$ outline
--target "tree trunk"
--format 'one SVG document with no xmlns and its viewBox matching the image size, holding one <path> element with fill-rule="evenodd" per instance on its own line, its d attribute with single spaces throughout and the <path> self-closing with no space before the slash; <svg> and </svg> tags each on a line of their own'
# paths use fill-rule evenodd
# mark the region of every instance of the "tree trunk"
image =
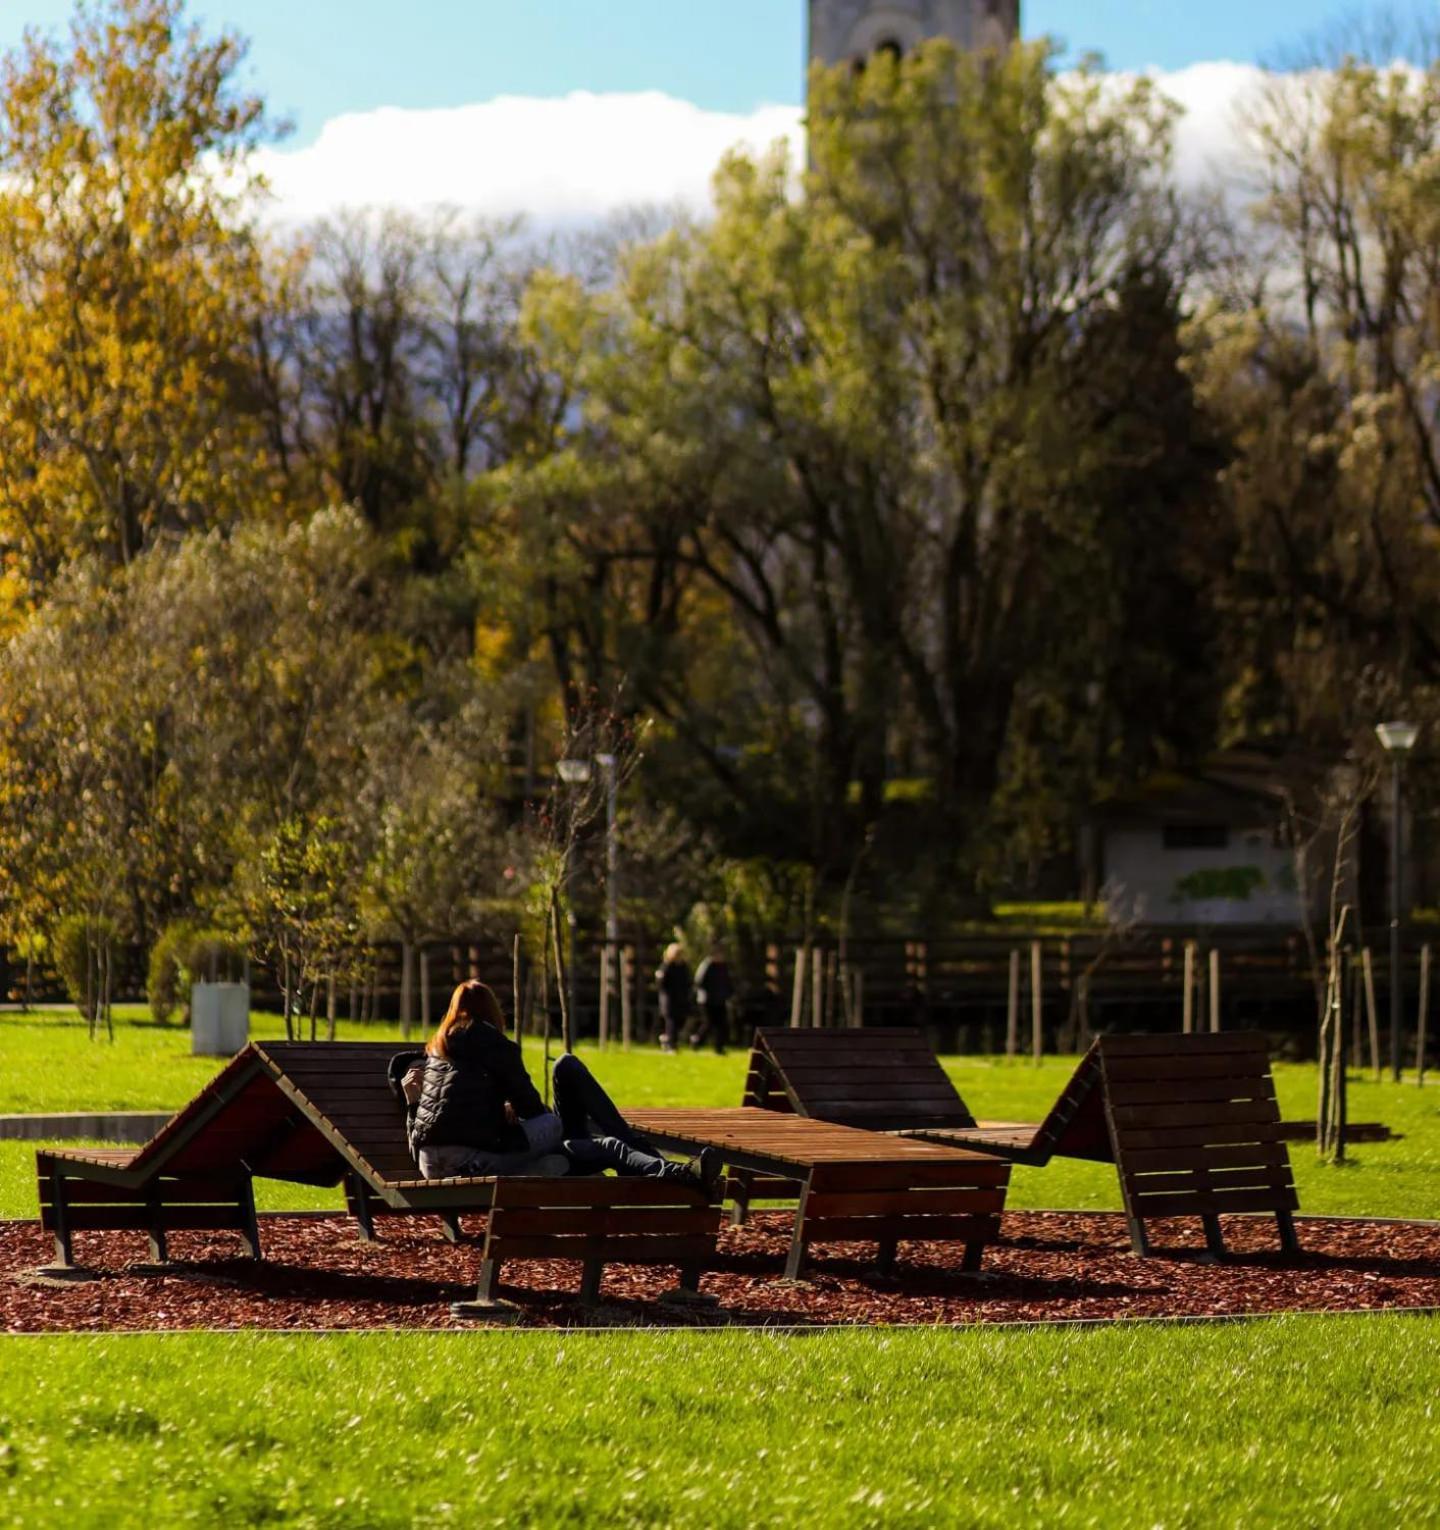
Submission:
<svg viewBox="0 0 1440 1530">
<path fill-rule="evenodd" d="M 550 920 L 555 972 L 561 1015 L 563 1047 L 567 1054 L 573 1052 L 573 1018 L 570 1012 L 568 997 L 566 962 L 558 891 L 552 887 L 550 894 Z"/>
<path fill-rule="evenodd" d="M 408 937 L 401 940 L 401 966 L 400 1001 L 402 1038 L 407 1042 L 411 1039 L 413 1027 L 413 992 L 414 944 Z"/>
</svg>

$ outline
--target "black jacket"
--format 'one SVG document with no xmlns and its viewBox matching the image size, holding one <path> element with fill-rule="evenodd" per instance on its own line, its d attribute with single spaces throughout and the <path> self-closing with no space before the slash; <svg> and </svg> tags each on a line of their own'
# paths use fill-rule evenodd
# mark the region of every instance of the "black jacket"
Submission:
<svg viewBox="0 0 1440 1530">
<path fill-rule="evenodd" d="M 423 1147 L 464 1146 L 495 1152 L 523 1151 L 527 1144 L 522 1130 L 505 1122 L 504 1106 L 508 1101 L 521 1121 L 543 1113 L 546 1108 L 525 1070 L 519 1047 L 497 1029 L 478 1021 L 467 1030 L 451 1034 L 448 1060 L 427 1056 L 421 1097 L 408 1126 L 412 1154 Z"/>
</svg>

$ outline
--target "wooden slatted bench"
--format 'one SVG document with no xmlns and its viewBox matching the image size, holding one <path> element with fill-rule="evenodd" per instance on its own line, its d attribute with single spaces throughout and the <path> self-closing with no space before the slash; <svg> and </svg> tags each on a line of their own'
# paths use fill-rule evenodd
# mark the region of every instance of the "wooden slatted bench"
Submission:
<svg viewBox="0 0 1440 1530">
<path fill-rule="evenodd" d="M 58 1268 L 73 1269 L 73 1238 L 76 1231 L 134 1229 L 146 1232 L 151 1261 L 161 1265 L 168 1260 L 167 1233 L 178 1229 L 233 1230 L 239 1233 L 251 1258 L 259 1258 L 259 1235 L 251 1181 L 248 1175 L 127 1175 L 128 1168 L 137 1155 L 127 1150 L 37 1151 L 37 1189 L 42 1225 L 54 1238 Z M 91 1169 L 119 1170 L 132 1182 L 89 1178 Z"/>
<path fill-rule="evenodd" d="M 462 1307 L 491 1310 L 501 1267 L 510 1261 L 578 1258 L 584 1263 L 583 1290 L 593 1300 L 607 1262 L 679 1266 L 682 1292 L 694 1293 L 699 1270 L 713 1261 L 721 1213 L 697 1192 L 655 1180 L 458 1177 L 430 1180 L 418 1177 L 406 1143 L 403 1111 L 390 1091 L 385 1069 L 398 1048 L 392 1043 L 266 1043 L 247 1046 L 198 1096 L 137 1151 L 47 1150 L 37 1153 L 41 1222 L 54 1237 L 59 1268 L 74 1269 L 73 1234 L 83 1230 L 136 1229 L 147 1233 L 154 1262 L 165 1261 L 167 1231 L 181 1228 L 237 1230 L 252 1258 L 262 1257 L 251 1183 L 256 1176 L 327 1187 L 345 1183 L 347 1201 L 364 1237 L 374 1238 L 377 1215 L 437 1215 L 457 1241 L 461 1212 L 486 1213 L 487 1226 L 478 1302 Z"/>
<path fill-rule="evenodd" d="M 661 1146 L 690 1152 L 713 1146 L 730 1166 L 759 1175 L 766 1184 L 790 1187 L 766 1197 L 798 1200 L 785 1276 L 798 1279 L 809 1245 L 831 1241 L 867 1241 L 877 1243 L 879 1268 L 892 1268 L 901 1241 L 957 1241 L 964 1244 L 963 1268 L 979 1269 L 985 1245 L 996 1239 L 1010 1174 L 1010 1166 L 987 1156 L 751 1107 L 732 1110 L 637 1109 L 624 1112 L 636 1129 Z"/>
<path fill-rule="evenodd" d="M 1043 1122 L 1036 1124 L 976 1120 L 919 1028 L 898 1027 L 872 1030 L 818 1030 L 762 1028 L 755 1033 L 743 1099 L 745 1104 L 882 1132 L 921 1136 L 926 1140 L 992 1154 L 1012 1162 L 1040 1166 L 1056 1155 L 1111 1162 L 1112 1152 L 1101 1101 L 1093 1086 L 1099 1081 L 1098 1052 L 1092 1046 Z"/>
<path fill-rule="evenodd" d="M 1105 1105 L 1133 1248 L 1144 1254 L 1149 1246 L 1145 1223 L 1150 1218 L 1199 1216 L 1212 1253 L 1225 1253 L 1219 1217 L 1225 1213 L 1273 1213 L 1284 1251 L 1298 1252 L 1293 1216 L 1298 1204 L 1264 1037 L 1249 1033 L 1192 1036 L 1119 1036 L 1102 1038 L 1099 1044 Z"/>
<path fill-rule="evenodd" d="M 880 1130 L 994 1155 L 1010 1162 L 1041 1166 L 1057 1156 L 1116 1163 L 1132 1247 L 1140 1255 L 1151 1251 L 1145 1223 L 1154 1217 L 1200 1216 L 1210 1251 L 1224 1253 L 1219 1216 L 1227 1212 L 1273 1213 L 1283 1250 L 1297 1251 L 1293 1215 L 1298 1205 L 1264 1037 L 1251 1033 L 1102 1037 L 1092 1044 L 1042 1123 L 936 1123 L 935 1114 L 971 1114 L 917 1029 L 900 1032 L 893 1051 L 886 1047 L 892 1031 L 797 1031 L 776 1028 L 757 1030 L 745 1097 L 766 1108 L 851 1122 L 871 1120 Z M 866 1099 L 850 1081 L 867 1071 L 879 1080 Z M 908 1099 L 924 1102 L 912 1122 L 903 1119 Z"/>
</svg>

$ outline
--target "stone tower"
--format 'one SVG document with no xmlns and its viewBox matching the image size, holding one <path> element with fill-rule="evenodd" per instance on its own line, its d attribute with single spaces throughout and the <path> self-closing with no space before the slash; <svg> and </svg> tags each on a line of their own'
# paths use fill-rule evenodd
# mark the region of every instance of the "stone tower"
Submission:
<svg viewBox="0 0 1440 1530">
<path fill-rule="evenodd" d="M 907 52 L 925 40 L 944 36 L 961 48 L 1002 50 L 1019 37 L 1020 0 L 809 0 L 810 62 L 831 66 L 848 61 L 858 66 L 878 51 Z"/>
</svg>

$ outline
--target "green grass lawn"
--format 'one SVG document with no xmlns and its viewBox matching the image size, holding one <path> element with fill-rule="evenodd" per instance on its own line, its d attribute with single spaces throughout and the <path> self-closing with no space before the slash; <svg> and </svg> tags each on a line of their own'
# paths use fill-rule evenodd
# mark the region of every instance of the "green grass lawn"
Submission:
<svg viewBox="0 0 1440 1530">
<path fill-rule="evenodd" d="M 34 1015 L 0 1014 L 0 1113 L 101 1109 L 177 1109 L 220 1068 L 217 1060 L 189 1056 L 189 1032 L 144 1023 L 144 1010 L 121 1010 L 114 1043 L 90 1040 L 73 1009 Z M 1315 1213 L 1440 1217 L 1440 1088 L 1377 1083 L 1357 1075 L 1351 1080 L 1351 1118 L 1383 1120 L 1405 1136 L 1403 1141 L 1352 1146 L 1350 1163 L 1339 1168 L 1319 1163 L 1306 1143 L 1291 1147 L 1303 1210 Z M 626 1105 L 738 1105 L 743 1089 L 746 1052 L 663 1055 L 648 1046 L 628 1053 L 582 1045 L 580 1052 L 617 1099 Z M 1074 1058 L 1046 1058 L 1042 1065 L 979 1057 L 948 1057 L 944 1063 L 972 1110 L 989 1119 L 1038 1120 L 1047 1111 L 1074 1065 Z M 1017 1208 L 1119 1209 L 1118 1183 L 1111 1167 L 1058 1159 L 1043 1169 L 1018 1168 L 1008 1203 Z M 0 1217 L 34 1215 L 33 1144 L 0 1142 Z M 1296 1119 L 1314 1117 L 1315 1069 L 1309 1065 L 1276 1064 L 1276 1077 L 1284 1115 Z M 264 1182 L 257 1187 L 263 1210 L 341 1205 L 339 1194 Z M 346 1038 L 400 1040 L 394 1026 L 342 1027 Z M 282 1024 L 276 1015 L 257 1014 L 252 1031 L 259 1038 L 279 1036 Z M 524 1044 L 536 1080 L 544 1072 L 541 1042 L 527 1037 Z"/>
<path fill-rule="evenodd" d="M 1435 1377 L 1440 1371 L 1440 1324 L 1418 1317 L 1298 1318 L 1221 1328 L 830 1333 L 804 1336 L 677 1332 L 44 1337 L 0 1340 L 0 1524 L 28 1527 L 175 1524 L 902 1525 L 1373 1526 L 1440 1522 L 1434 1490 Z M 74 1016 L 23 1017 L 0 1015 L 0 1110 L 171 1109 L 186 1101 L 219 1065 L 188 1056 L 188 1034 L 122 1021 L 115 1043 L 90 1043 Z M 1305 1210 L 1434 1216 L 1440 1206 L 1440 1092 L 1355 1081 L 1351 1114 L 1391 1122 L 1405 1141 L 1357 1148 L 1351 1167 L 1326 1169 L 1303 1144 L 1292 1149 Z M 622 1102 L 722 1105 L 739 1102 L 745 1057 L 584 1051 Z M 1042 1066 L 953 1057 L 945 1063 L 972 1107 L 986 1117 L 1034 1119 L 1047 1108 L 1074 1063 L 1051 1058 Z M 1112 1168 L 1060 1162 L 1015 1174 L 1012 1206 L 1117 1207 Z M 0 1143 L 0 1216 L 34 1215 L 33 1143 Z M 339 1206 L 338 1193 L 260 1182 L 262 1209 Z M 1276 1070 L 1287 1115 L 1312 1114 L 1314 1070 L 1289 1065 Z M 259 1016 L 255 1034 L 277 1035 L 278 1021 Z"/>
<path fill-rule="evenodd" d="M 0 1415 L 0 1519 L 13 1526 L 147 1526 L 153 1524 L 811 1526 L 1411 1526 L 1436 1522 L 1434 1405 L 1440 1326 L 1428 1319 L 1298 1319 L 1222 1328 L 773 1335 L 668 1333 L 92 1337 L 7 1341 L 3 1395 L 25 1401 Z"/>
</svg>

